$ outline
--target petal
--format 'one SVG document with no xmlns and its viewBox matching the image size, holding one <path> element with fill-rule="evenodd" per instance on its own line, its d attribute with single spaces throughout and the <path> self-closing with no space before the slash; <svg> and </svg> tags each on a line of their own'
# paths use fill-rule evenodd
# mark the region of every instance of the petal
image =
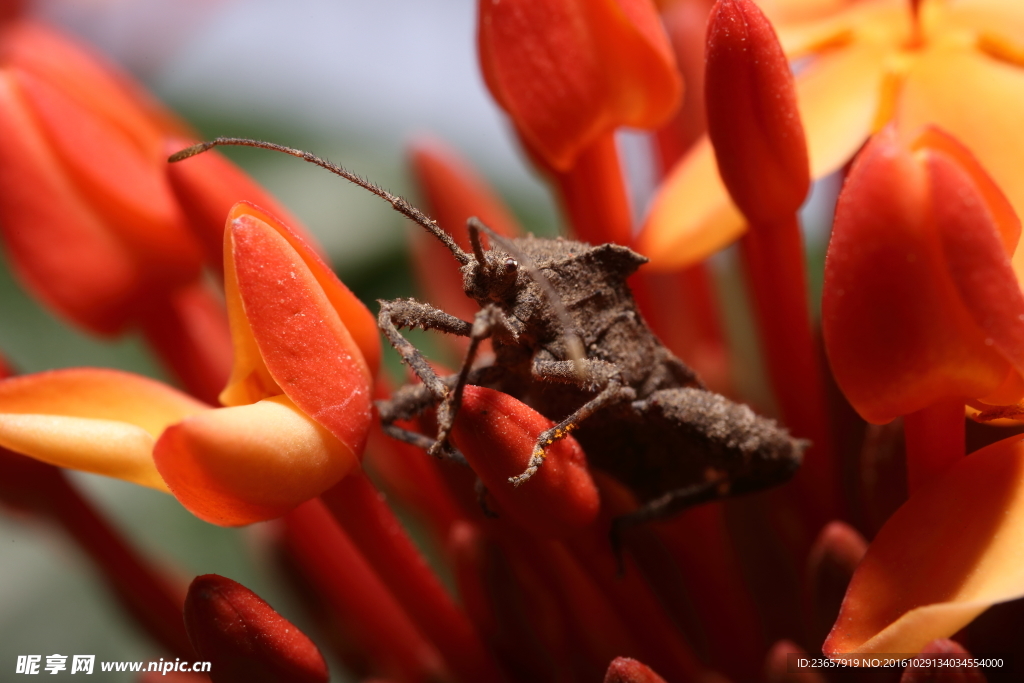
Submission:
<svg viewBox="0 0 1024 683">
<path fill-rule="evenodd" d="M 895 139 L 894 131 L 887 128 L 870 142 L 856 160 L 840 196 L 826 261 L 822 311 L 823 329 L 829 360 L 838 384 L 857 411 L 869 422 L 882 423 L 930 405 L 941 398 L 986 395 L 1002 383 L 1008 369 L 1006 361 L 988 344 L 966 308 L 950 276 L 935 224 L 926 167 Z"/>
<path fill-rule="evenodd" d="M 985 341 L 995 347 L 1024 376 L 1024 298 L 996 223 L 972 179 L 949 157 L 941 153 L 932 153 L 928 159 L 936 222 L 948 267 L 961 298 L 978 326 L 987 335 Z"/>
<path fill-rule="evenodd" d="M 276 385 L 303 411 L 326 428 L 355 452 L 361 455 L 371 420 L 371 391 L 372 377 L 360 350 L 339 314 L 361 313 L 367 330 L 372 319 L 358 300 L 341 300 L 352 309 L 338 311 L 317 277 L 287 238 L 243 204 L 238 206 L 240 215 L 231 217 L 226 250 L 226 291 L 233 335 L 258 350 L 258 358 L 247 358 L 253 364 L 237 366 L 233 380 L 249 367 L 266 383 L 268 375 L 274 386 L 262 384 L 257 388 L 270 393 Z M 350 294 L 331 278 L 334 293 L 339 297 Z M 228 405 L 236 387 L 230 384 L 221 397 Z M 320 268 L 323 277 L 330 273 L 325 268 Z"/>
<path fill-rule="evenodd" d="M 285 396 L 276 396 L 250 405 L 207 411 L 168 428 L 157 442 L 153 455 L 156 466 L 172 492 L 187 509 L 205 521 L 225 526 L 236 526 L 278 517 L 330 487 L 358 463 L 357 453 L 309 418 Z"/>
<path fill-rule="evenodd" d="M 166 385 L 144 377 L 115 370 L 91 368 L 72 368 L 16 377 L 0 382 L 0 413 L 34 414 L 118 421 L 138 426 L 155 438 L 168 426 L 185 418 L 206 411 L 210 407 Z"/>
<path fill-rule="evenodd" d="M 597 489 L 588 471 L 584 454 L 578 443 L 570 436 L 549 446 L 546 461 L 530 480 L 515 488 L 508 479 L 527 469 L 538 435 L 555 424 L 509 395 L 482 387 L 467 385 L 452 435 L 454 441 L 503 511 L 525 528 L 546 537 L 565 536 L 590 524 L 597 516 L 600 506 Z"/>
<path fill-rule="evenodd" d="M 702 260 L 738 239 L 745 230 L 745 223 L 739 211 L 731 201 L 719 177 L 714 154 L 706 135 L 690 151 L 670 172 L 658 189 L 643 227 L 633 247 L 650 259 L 649 268 L 658 271 L 671 271 L 691 265 Z"/>
<path fill-rule="evenodd" d="M 135 297 L 143 282 L 141 266 L 132 256 L 128 248 L 112 234 L 68 179 L 36 124 L 13 77 L 0 69 L 0 128 L 4 133 L 4 142 L 0 147 L 0 184 L 4 189 L 0 210 L 0 226 L 9 258 L 20 280 L 52 310 L 95 333 L 113 334 L 121 330 L 131 316 L 136 305 Z"/>
<path fill-rule="evenodd" d="M 881 101 L 883 77 L 886 72 L 886 46 L 873 43 L 857 43 L 848 47 L 827 52 L 815 58 L 796 78 L 797 103 L 806 136 L 812 177 L 820 178 L 839 169 L 849 161 L 873 131 Z"/>
<path fill-rule="evenodd" d="M 139 427 L 119 421 L 35 414 L 0 414 L 0 446 L 53 465 L 109 476 L 164 491 L 168 490 L 157 471 L 152 458 L 154 437 Z"/>
<path fill-rule="evenodd" d="M 666 683 L 664 679 L 643 663 L 637 660 L 625 657 L 616 657 L 609 665 L 603 683 Z"/>
<path fill-rule="evenodd" d="M 803 202 L 809 187 L 808 158 L 803 129 L 797 112 L 793 75 L 772 26 L 751 0 L 719 0 L 712 12 L 708 26 L 705 83 L 705 95 L 709 136 L 715 149 L 719 173 L 735 202 L 750 222 L 759 225 L 773 223 L 793 215 Z"/>
<path fill-rule="evenodd" d="M 937 125 L 959 140 L 971 151 L 1008 198 L 1018 216 L 1024 215 L 1024 174 L 1020 170 L 1020 159 L 1024 157 L 1024 137 L 1021 133 L 1019 112 L 1024 110 L 1024 69 L 994 59 L 977 51 L 940 46 L 918 59 L 908 73 L 896 118 L 902 131 L 912 132 L 927 124 Z M 1024 251 L 1018 250 L 1014 264 L 1020 280 L 1024 274 Z M 949 83 L 957 83 L 957 88 L 950 88 Z"/>
<path fill-rule="evenodd" d="M 185 626 L 198 657 L 212 663 L 211 669 L 216 668 L 218 678 L 231 681 L 285 680 L 295 683 L 327 683 L 329 676 L 327 666 L 315 644 L 303 633 L 251 590 L 234 581 L 215 574 L 197 576 L 189 587 L 184 609 Z"/>
<path fill-rule="evenodd" d="M 381 353 L 380 338 L 375 318 L 361 301 L 344 285 L 304 238 L 270 213 L 258 206 L 244 200 L 233 207 L 228 216 L 229 227 L 237 218 L 248 217 L 247 221 L 252 219 L 275 232 L 283 241 L 274 239 L 271 232 L 266 232 L 265 236 L 276 242 L 279 249 L 284 246 L 285 250 L 280 252 L 281 258 L 292 259 L 292 255 L 284 255 L 287 250 L 299 258 L 294 262 L 304 264 L 326 297 L 357 346 L 370 371 L 375 375 L 379 368 Z M 226 233 L 225 240 L 230 239 Z"/>
<path fill-rule="evenodd" d="M 1024 525 L 1024 442 L 1018 435 L 987 447 L 957 462 L 942 478 L 922 488 L 890 518 L 875 539 L 853 577 L 837 621 L 822 650 L 832 656 L 848 652 L 918 652 L 931 640 L 951 636 L 991 605 L 1024 596 L 1024 546 L 1019 541 Z"/>
</svg>

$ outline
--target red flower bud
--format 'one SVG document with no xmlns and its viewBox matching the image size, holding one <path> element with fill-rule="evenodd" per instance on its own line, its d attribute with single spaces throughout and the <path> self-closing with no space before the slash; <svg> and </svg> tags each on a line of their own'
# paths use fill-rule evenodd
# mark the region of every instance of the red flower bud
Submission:
<svg viewBox="0 0 1024 683">
<path fill-rule="evenodd" d="M 713 144 L 720 174 L 734 201 L 752 224 L 766 224 L 790 217 L 804 201 L 809 187 L 809 165 L 804 134 L 797 107 L 793 74 L 771 25 L 752 0 L 720 0 L 712 10 L 707 37 L 705 88 L 708 131 Z"/>
<path fill-rule="evenodd" d="M 604 679 L 604 683 L 666 683 L 664 679 L 640 661 L 624 657 L 616 657 L 609 666 Z"/>
<path fill-rule="evenodd" d="M 539 535 L 554 537 L 563 536 L 588 525 L 596 518 L 600 505 L 597 489 L 587 469 L 585 455 L 577 442 L 571 436 L 549 445 L 545 462 L 530 480 L 516 489 L 508 479 L 527 469 L 538 435 L 554 423 L 511 396 L 483 387 L 467 386 L 452 435 L 453 439 L 498 504 L 499 510 Z"/>
<path fill-rule="evenodd" d="M 683 89 L 670 46 L 651 0 L 481 0 L 478 30 L 480 58 L 484 77 L 493 96 L 511 117 L 523 138 L 556 170 L 568 171 L 578 154 L 603 134 L 621 125 L 649 128 L 662 124 L 676 109 Z"/>
<path fill-rule="evenodd" d="M 211 662 L 211 677 L 215 683 L 247 683 L 288 681 L 292 683 L 326 683 L 329 679 L 327 667 L 317 647 L 311 640 L 254 593 L 237 582 L 214 574 L 196 577 L 190 586 L 185 604 L 184 617 L 190 639 L 200 659 Z"/>
</svg>

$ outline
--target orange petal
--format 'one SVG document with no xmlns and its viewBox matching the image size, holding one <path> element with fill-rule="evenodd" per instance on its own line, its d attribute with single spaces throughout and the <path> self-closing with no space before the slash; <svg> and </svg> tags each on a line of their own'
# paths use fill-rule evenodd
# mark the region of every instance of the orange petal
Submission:
<svg viewBox="0 0 1024 683">
<path fill-rule="evenodd" d="M 996 223 L 979 190 L 970 177 L 954 160 L 942 153 L 932 153 L 927 157 L 936 222 L 948 267 L 961 298 L 980 329 L 987 335 L 985 341 L 995 347 L 1024 376 L 1024 298 Z"/>
<path fill-rule="evenodd" d="M 704 259 L 738 239 L 745 230 L 745 223 L 739 211 L 731 201 L 719 177 L 715 158 L 709 139 L 705 136 L 695 144 L 688 155 L 675 165 L 658 189 L 643 227 L 634 244 L 635 249 L 650 259 L 648 268 L 658 271 L 671 271 L 691 265 Z"/>
<path fill-rule="evenodd" d="M 991 605 L 1024 596 L 1024 546 L 1019 542 L 1024 525 L 1024 442 L 1016 435 L 959 460 L 944 476 L 921 489 L 889 519 L 875 539 L 853 577 L 838 619 L 823 647 L 826 654 L 890 652 L 917 653 L 931 640 L 953 635 Z"/>
<path fill-rule="evenodd" d="M 683 88 L 653 2 L 646 0 L 484 0 L 480 5 L 478 32 L 481 64 L 487 86 L 527 140 L 556 170 L 567 171 L 577 154 L 601 134 L 616 126 L 655 127 L 674 112 Z"/>
<path fill-rule="evenodd" d="M 963 303 L 949 273 L 936 228 L 926 166 L 898 142 L 891 128 L 875 136 L 856 160 L 839 199 L 827 257 L 822 307 L 823 330 L 830 363 L 840 388 L 860 414 L 870 422 L 882 423 L 932 404 L 941 398 L 986 395 L 1004 382 L 1008 363 L 988 344 Z"/>
<path fill-rule="evenodd" d="M 1024 135 L 1020 134 L 1020 111 L 1024 110 L 1024 69 L 995 59 L 972 49 L 939 46 L 922 56 L 908 72 L 896 118 L 901 131 L 912 132 L 925 125 L 937 125 L 958 139 L 971 151 L 1009 200 L 1018 216 L 1024 215 L 1024 174 L 1020 170 L 1020 159 L 1024 157 Z M 1024 279 L 1024 251 L 1018 250 L 1013 263 L 1019 279 Z M 958 83 L 958 88 L 949 88 L 949 83 Z"/>
<path fill-rule="evenodd" d="M 166 487 L 153 464 L 152 451 L 155 438 L 170 424 L 208 409 L 205 405 L 169 387 L 142 377 L 117 371 L 83 368 L 49 372 L 13 378 L 0 382 L 0 445 L 51 464 L 110 476 L 166 491 Z"/>
<path fill-rule="evenodd" d="M 112 477 L 164 491 L 168 490 L 157 471 L 152 458 L 154 438 L 144 430 L 136 426 L 117 421 L 33 414 L 0 414 L 0 446 L 53 465 Z"/>
<path fill-rule="evenodd" d="M 509 395 L 482 387 L 467 385 L 452 436 L 458 447 L 504 512 L 524 527 L 545 537 L 558 537 L 573 533 L 593 522 L 599 512 L 599 499 L 597 489 L 588 471 L 584 454 L 578 443 L 570 436 L 551 445 L 545 462 L 531 479 L 515 488 L 508 480 L 524 471 L 529 463 L 537 437 L 554 423 Z"/>
<path fill-rule="evenodd" d="M 467 253 L 471 250 L 466 223 L 468 218 L 475 216 L 497 233 L 509 237 L 519 236 L 523 231 L 502 202 L 470 166 L 449 147 L 435 140 L 424 139 L 414 143 L 411 152 L 413 169 L 425 198 L 428 213 Z M 426 301 L 464 320 L 472 320 L 479 306 L 464 294 L 462 277 L 458 264 L 447 249 L 435 238 L 418 227 L 412 235 L 414 265 L 420 290 L 424 293 Z"/>
<path fill-rule="evenodd" d="M 796 91 L 799 114 L 805 130 L 812 177 L 820 178 L 839 169 L 849 161 L 873 131 L 881 101 L 883 77 L 885 73 L 885 47 L 872 43 L 857 43 L 815 57 L 796 79 Z"/>
<path fill-rule="evenodd" d="M 238 328 L 241 315 L 258 350 L 260 361 L 248 358 L 252 365 L 236 367 L 233 381 L 248 369 L 261 374 L 264 368 L 271 379 L 297 406 L 356 452 L 361 454 L 370 423 L 372 376 L 360 349 L 346 325 L 354 313 L 359 314 L 364 328 L 369 329 L 372 319 L 363 306 L 334 279 L 323 265 L 315 262 L 313 271 L 292 242 L 249 206 L 242 204 L 231 215 L 226 250 L 226 269 L 236 281 L 227 289 L 229 311 L 234 335 L 245 338 L 245 331 Z M 339 300 L 351 308 L 338 310 L 334 303 Z M 231 397 L 235 388 L 230 385 L 223 396 Z M 317 272 L 327 281 L 329 289 L 325 288 Z M 264 385 L 262 389 L 269 392 L 273 388 Z"/>
<path fill-rule="evenodd" d="M 751 0 L 719 0 L 712 11 L 708 26 L 705 81 L 708 132 L 714 147 L 720 175 L 734 200 L 749 221 L 757 225 L 774 223 L 795 213 L 806 197 L 809 186 L 808 158 L 802 125 L 797 112 L 793 76 L 771 24 Z"/>
<path fill-rule="evenodd" d="M 157 443 L 153 455 L 156 466 L 172 492 L 187 509 L 205 521 L 225 526 L 235 526 L 280 517 L 294 507 L 326 490 L 358 463 L 357 453 L 309 418 L 285 396 L 276 396 L 251 405 L 205 411 L 167 429 Z"/>
<path fill-rule="evenodd" d="M 155 438 L 168 426 L 185 418 L 210 409 L 210 407 L 169 386 L 141 376 L 115 370 L 92 368 L 72 368 L 15 377 L 0 382 L 0 413 L 38 414 L 125 422 L 141 428 Z"/>
</svg>

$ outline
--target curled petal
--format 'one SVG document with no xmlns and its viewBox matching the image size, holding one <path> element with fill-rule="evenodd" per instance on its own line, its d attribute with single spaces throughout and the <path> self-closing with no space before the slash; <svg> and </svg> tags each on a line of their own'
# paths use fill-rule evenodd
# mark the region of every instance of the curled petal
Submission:
<svg viewBox="0 0 1024 683">
<path fill-rule="evenodd" d="M 950 637 L 991 605 L 1024 596 L 1024 552 L 1019 541 L 1024 525 L 1024 440 L 1018 435 L 980 450 L 957 462 L 941 477 L 923 487 L 888 520 L 875 539 L 853 577 L 838 618 L 823 648 L 825 654 L 888 652 L 918 652 L 933 639 Z"/>
<path fill-rule="evenodd" d="M 214 574 L 197 576 L 189 587 L 184 609 L 184 618 L 189 637 L 198 656 L 210 662 L 218 681 L 242 682 L 272 680 L 285 680 L 296 683 L 326 683 L 329 678 L 327 666 L 316 645 L 304 634 L 257 595 L 237 582 Z"/>
<path fill-rule="evenodd" d="M 823 329 L 830 362 L 839 385 L 859 413 L 870 422 L 883 423 L 898 415 L 911 413 L 944 398 L 960 396 L 984 397 L 1005 381 L 1010 365 L 976 324 L 950 274 L 950 265 L 944 254 L 937 221 L 945 214 L 935 207 L 954 201 L 957 193 L 964 192 L 963 201 L 983 201 L 972 186 L 959 184 L 953 197 L 936 195 L 928 164 L 897 142 L 893 129 L 886 129 L 872 140 L 857 159 L 840 196 L 827 258 L 822 308 Z"/>
<path fill-rule="evenodd" d="M 222 526 L 236 526 L 278 517 L 330 487 L 358 463 L 357 453 L 303 413 L 286 396 L 277 396 L 249 405 L 207 411 L 168 428 L 157 442 L 152 456 L 158 470 L 172 492 L 186 508 L 202 519 Z"/>
<path fill-rule="evenodd" d="M 683 85 L 676 69 L 670 46 L 662 28 L 654 4 L 648 0 L 483 0 L 480 4 L 479 27 L 479 49 L 483 75 L 493 95 L 512 118 L 521 133 L 555 170 L 567 171 L 577 155 L 602 133 L 621 125 L 649 128 L 664 122 L 677 108 Z"/>
<path fill-rule="evenodd" d="M 376 330 L 369 312 L 318 260 L 311 265 L 303 256 L 314 258 L 311 251 L 301 252 L 294 247 L 296 238 L 289 239 L 256 208 L 242 203 L 229 215 L 229 229 L 226 235 L 226 293 L 233 335 L 236 342 L 236 365 L 230 383 L 220 398 L 226 405 L 238 405 L 283 392 L 303 411 L 360 454 L 370 426 L 371 373 L 360 347 L 379 354 L 379 340 L 367 341 L 370 329 Z M 357 332 L 363 344 L 356 343 Z"/>
<path fill-rule="evenodd" d="M 543 536 L 557 537 L 569 534 L 592 523 L 599 511 L 599 499 L 597 489 L 587 469 L 585 455 L 577 442 L 571 436 L 549 445 L 545 462 L 530 480 L 518 487 L 513 487 L 508 478 L 521 474 L 527 468 L 538 435 L 555 424 L 508 394 L 477 386 L 467 386 L 453 432 L 454 440 L 501 509 L 522 525 Z"/>
<path fill-rule="evenodd" d="M 757 224 L 770 223 L 792 215 L 804 201 L 809 185 L 808 155 L 798 111 L 792 73 L 772 26 L 751 0 L 719 0 L 712 12 L 708 28 L 705 91 L 709 135 L 713 143 L 721 176 L 736 203 L 751 222 Z"/>
</svg>

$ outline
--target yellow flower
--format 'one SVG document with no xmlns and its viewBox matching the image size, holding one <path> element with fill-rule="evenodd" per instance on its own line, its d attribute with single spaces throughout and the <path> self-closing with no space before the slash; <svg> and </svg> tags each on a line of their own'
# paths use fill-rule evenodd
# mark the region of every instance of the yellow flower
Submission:
<svg viewBox="0 0 1024 683">
<path fill-rule="evenodd" d="M 910 0 L 763 0 L 759 3 L 772 21 L 787 55 L 798 65 L 797 88 L 798 105 L 807 138 L 812 174 L 816 179 L 842 168 L 869 136 L 891 120 L 903 139 L 931 123 L 950 133 L 970 149 L 1008 197 L 1018 215 L 1024 214 L 1024 175 L 1017 170 L 1024 155 L 1024 129 L 1019 122 L 1024 103 L 1024 4 L 1016 0 L 921 0 L 916 21 Z M 732 205 L 716 171 L 713 152 L 705 137 L 678 163 L 660 189 L 636 247 L 660 270 L 676 269 L 702 259 L 736 239 L 744 230 L 742 217 Z M 1024 252 L 1018 252 L 1014 264 L 1019 278 L 1024 269 Z"/>
</svg>

